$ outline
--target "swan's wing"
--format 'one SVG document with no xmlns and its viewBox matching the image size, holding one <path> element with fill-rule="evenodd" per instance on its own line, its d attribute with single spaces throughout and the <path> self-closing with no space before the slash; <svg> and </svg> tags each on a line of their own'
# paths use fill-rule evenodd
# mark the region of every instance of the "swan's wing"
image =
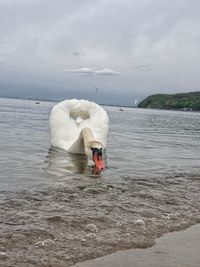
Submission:
<svg viewBox="0 0 200 267">
<path fill-rule="evenodd" d="M 73 144 L 74 140 L 78 139 L 80 131 L 78 130 L 76 122 L 70 116 L 70 110 L 68 106 L 68 102 L 64 101 L 63 101 L 54 106 L 51 112 L 49 122 L 50 129 L 51 141 L 52 146 L 54 146 L 68 150 L 71 145 Z"/>
</svg>

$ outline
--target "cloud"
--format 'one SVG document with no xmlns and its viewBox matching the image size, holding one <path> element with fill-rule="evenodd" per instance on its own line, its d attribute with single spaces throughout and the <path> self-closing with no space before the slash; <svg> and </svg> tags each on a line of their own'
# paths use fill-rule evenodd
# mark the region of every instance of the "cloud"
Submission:
<svg viewBox="0 0 200 267">
<path fill-rule="evenodd" d="M 71 73 L 84 75 L 85 73 L 85 75 L 94 74 L 94 70 L 90 68 L 84 67 L 83 68 L 73 69 L 62 69 L 59 71 L 64 72 L 69 72 Z"/>
<path fill-rule="evenodd" d="M 120 73 L 111 69 L 106 68 L 104 69 L 100 69 L 96 70 L 91 68 L 85 67 L 81 68 L 75 69 L 63 69 L 59 71 L 64 72 L 68 72 L 76 74 L 85 75 L 98 75 L 107 76 L 120 75 Z"/>
<path fill-rule="evenodd" d="M 26 80 L 26 84 L 34 85 L 29 88 L 40 87 L 40 81 L 43 80 L 44 87 L 48 96 L 57 85 L 64 92 L 76 89 L 85 92 L 95 85 L 108 93 L 124 93 L 142 95 L 160 92 L 170 93 L 183 91 L 199 90 L 200 78 L 199 72 L 200 56 L 200 18 L 199 13 L 200 1 L 183 0 L 175 2 L 172 9 L 171 1 L 167 0 L 125 0 L 108 0 L 98 1 L 86 0 L 82 1 L 66 0 L 28 0 L 0 0 L 0 59 L 1 63 L 0 83 L 14 84 L 13 94 L 17 95 L 20 82 Z M 84 79 L 81 76 L 94 78 L 92 79 Z M 5 54 L 7 50 L 9 54 Z"/>
<path fill-rule="evenodd" d="M 81 54 L 79 52 L 75 51 L 73 53 L 74 56 L 80 56 Z"/>
<path fill-rule="evenodd" d="M 0 64 L 6 64 L 7 60 L 7 59 L 10 54 L 9 52 L 3 51 L 0 50 Z"/>
<path fill-rule="evenodd" d="M 120 75 L 120 73 L 111 69 L 106 69 L 108 68 L 104 69 L 96 70 L 95 73 L 99 75 L 103 75 L 107 76 L 114 75 Z"/>
<path fill-rule="evenodd" d="M 81 56 L 85 56 L 85 54 L 77 51 L 74 51 L 73 54 L 75 56 L 79 56 L 77 57 Z"/>
</svg>

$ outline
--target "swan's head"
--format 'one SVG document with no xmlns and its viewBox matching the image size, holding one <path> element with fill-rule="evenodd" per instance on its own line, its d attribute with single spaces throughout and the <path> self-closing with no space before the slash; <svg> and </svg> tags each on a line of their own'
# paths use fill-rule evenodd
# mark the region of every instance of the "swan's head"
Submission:
<svg viewBox="0 0 200 267">
<path fill-rule="evenodd" d="M 93 141 L 91 142 L 90 142 L 88 147 L 87 147 L 86 151 L 85 151 L 88 157 L 92 159 L 95 164 L 96 167 L 101 170 L 104 169 L 105 169 L 105 164 L 103 160 L 103 154 L 102 156 L 103 148 L 103 147 L 101 143 L 97 141 Z"/>
</svg>

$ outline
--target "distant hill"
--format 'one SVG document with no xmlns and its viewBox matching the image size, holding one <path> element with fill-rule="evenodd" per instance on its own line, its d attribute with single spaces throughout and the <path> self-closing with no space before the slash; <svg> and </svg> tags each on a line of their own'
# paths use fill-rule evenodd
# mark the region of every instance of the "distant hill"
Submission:
<svg viewBox="0 0 200 267">
<path fill-rule="evenodd" d="M 138 106 L 140 108 L 164 109 L 181 110 L 189 110 L 200 111 L 200 91 L 196 92 L 185 93 L 173 94 L 157 94 L 149 96 L 139 103 Z"/>
</svg>

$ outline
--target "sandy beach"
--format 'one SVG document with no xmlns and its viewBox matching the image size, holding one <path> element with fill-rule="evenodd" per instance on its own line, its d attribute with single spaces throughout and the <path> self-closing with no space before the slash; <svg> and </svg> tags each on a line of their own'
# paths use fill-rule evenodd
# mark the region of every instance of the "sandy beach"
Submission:
<svg viewBox="0 0 200 267">
<path fill-rule="evenodd" d="M 144 249 L 132 249 L 118 252 L 99 258 L 74 265 L 73 267 L 162 267 L 199 267 L 200 265 L 200 223 L 182 231 L 169 233 L 160 238 L 156 239 L 156 245 L 150 248 Z"/>
</svg>

